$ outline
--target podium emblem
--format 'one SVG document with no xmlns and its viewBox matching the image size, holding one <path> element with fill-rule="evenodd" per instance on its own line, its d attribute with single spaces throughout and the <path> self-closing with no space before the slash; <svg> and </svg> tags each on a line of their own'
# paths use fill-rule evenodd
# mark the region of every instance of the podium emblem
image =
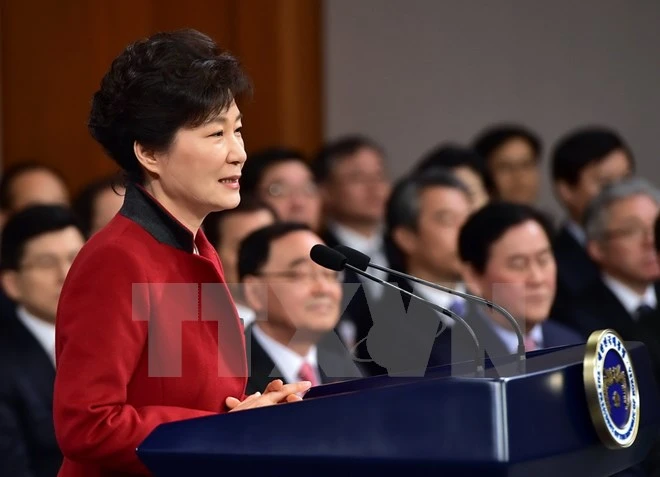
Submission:
<svg viewBox="0 0 660 477">
<path fill-rule="evenodd" d="M 587 342 L 584 360 L 583 375 L 587 400 L 591 418 L 600 439 L 609 449 L 626 448 L 633 444 L 637 436 L 639 425 L 640 401 L 633 365 L 623 341 L 613 329 L 593 331 Z"/>
</svg>

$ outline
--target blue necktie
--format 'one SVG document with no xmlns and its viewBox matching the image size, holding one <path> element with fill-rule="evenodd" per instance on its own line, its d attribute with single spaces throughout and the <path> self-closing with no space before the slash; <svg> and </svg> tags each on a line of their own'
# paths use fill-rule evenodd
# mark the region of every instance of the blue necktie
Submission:
<svg viewBox="0 0 660 477">
<path fill-rule="evenodd" d="M 449 310 L 458 315 L 462 317 L 465 312 L 465 301 L 461 299 L 454 299 L 449 308 Z"/>
</svg>

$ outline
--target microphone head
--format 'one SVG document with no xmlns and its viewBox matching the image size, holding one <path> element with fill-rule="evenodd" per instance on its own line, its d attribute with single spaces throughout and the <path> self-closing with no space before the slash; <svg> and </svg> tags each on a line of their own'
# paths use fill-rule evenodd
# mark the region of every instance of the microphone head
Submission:
<svg viewBox="0 0 660 477">
<path fill-rule="evenodd" d="M 357 250 L 347 246 L 343 245 L 339 245 L 333 248 L 346 257 L 348 263 L 353 266 L 363 271 L 367 269 L 371 260 L 369 256 Z"/>
<path fill-rule="evenodd" d="M 315 244 L 310 251 L 310 257 L 314 262 L 323 267 L 331 270 L 340 271 L 344 269 L 347 262 L 347 258 L 339 252 L 323 244 Z"/>
</svg>

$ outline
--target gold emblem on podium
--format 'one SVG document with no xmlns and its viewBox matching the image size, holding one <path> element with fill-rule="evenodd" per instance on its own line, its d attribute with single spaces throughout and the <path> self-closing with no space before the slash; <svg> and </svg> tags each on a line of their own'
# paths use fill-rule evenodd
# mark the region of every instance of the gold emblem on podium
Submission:
<svg viewBox="0 0 660 477">
<path fill-rule="evenodd" d="M 584 361 L 583 376 L 587 400 L 591 418 L 600 439 L 609 448 L 613 449 L 629 447 L 635 442 L 639 427 L 640 398 L 632 362 L 622 339 L 615 331 L 608 329 L 593 332 L 587 341 Z"/>
</svg>

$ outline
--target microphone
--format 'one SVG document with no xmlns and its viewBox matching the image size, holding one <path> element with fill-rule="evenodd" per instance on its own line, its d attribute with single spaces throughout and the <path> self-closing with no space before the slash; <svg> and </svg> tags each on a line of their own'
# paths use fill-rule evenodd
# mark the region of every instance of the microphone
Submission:
<svg viewBox="0 0 660 477">
<path fill-rule="evenodd" d="M 486 305 L 491 309 L 495 309 L 507 319 L 511 324 L 518 338 L 518 343 L 517 356 L 519 361 L 525 361 L 526 357 L 525 352 L 524 339 L 519 324 L 511 314 L 506 309 L 495 303 L 478 296 L 458 291 L 397 271 L 393 269 L 372 263 L 369 256 L 350 247 L 343 245 L 339 245 L 333 248 L 347 259 L 347 264 L 364 271 L 369 267 L 418 283 L 422 284 L 441 291 Z"/>
<path fill-rule="evenodd" d="M 337 271 L 341 271 L 345 269 L 349 269 L 362 276 L 368 279 L 392 288 L 401 293 L 405 294 L 418 301 L 424 303 L 439 313 L 447 315 L 459 323 L 465 328 L 475 344 L 475 360 L 477 368 L 477 376 L 483 376 L 484 370 L 484 354 L 478 339 L 474 331 L 463 318 L 451 311 L 441 307 L 432 302 L 366 272 L 350 264 L 346 256 L 336 250 L 322 244 L 315 244 L 310 251 L 310 258 L 319 265 L 325 268 Z"/>
</svg>

